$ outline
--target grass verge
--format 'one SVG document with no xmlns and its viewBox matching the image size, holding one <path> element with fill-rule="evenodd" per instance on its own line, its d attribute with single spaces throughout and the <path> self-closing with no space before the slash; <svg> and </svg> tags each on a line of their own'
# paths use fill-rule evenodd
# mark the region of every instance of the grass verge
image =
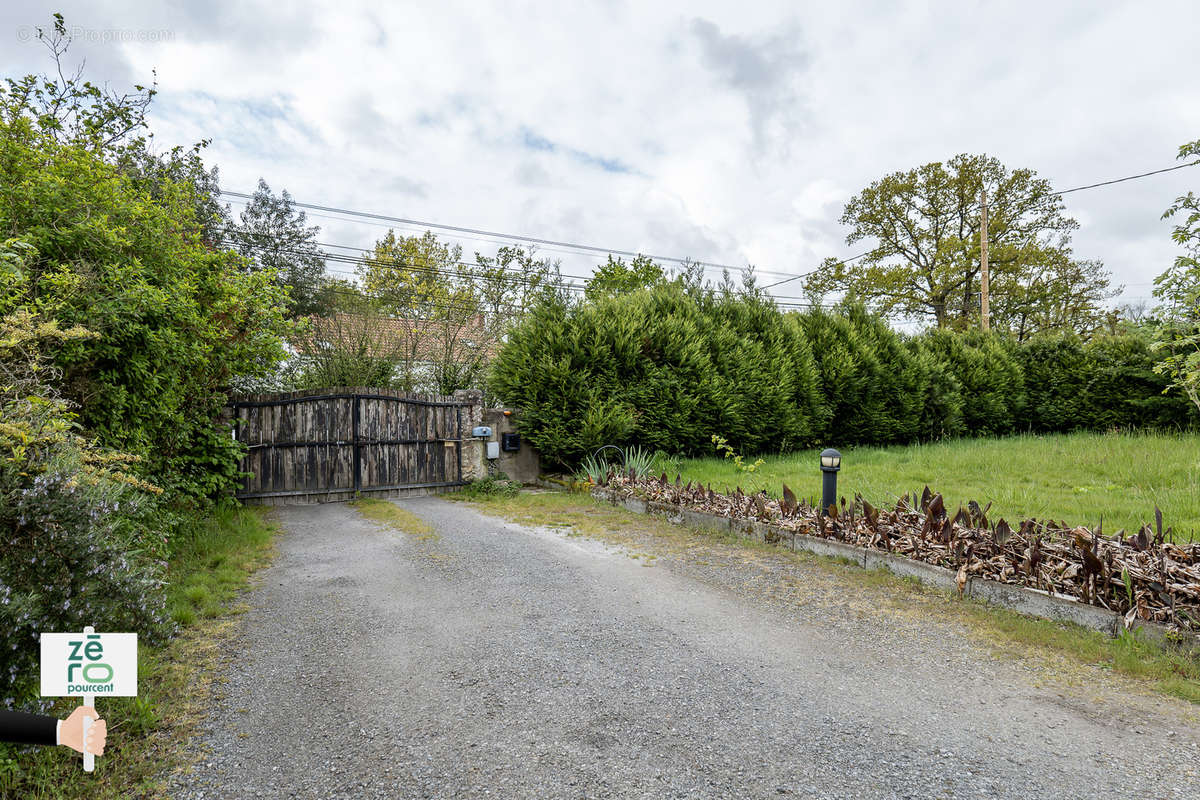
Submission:
<svg viewBox="0 0 1200 800">
<path fill-rule="evenodd" d="M 389 501 L 371 498 L 363 498 L 349 503 L 365 518 L 390 527 L 415 537 L 421 541 L 436 541 L 439 537 L 433 527 L 419 517 Z"/>
<path fill-rule="evenodd" d="M 999 656 L 1045 667 L 1046 679 L 1084 684 L 1094 678 L 1094 667 L 1128 678 L 1151 690 L 1200 704 L 1200 656 L 1188 656 L 1127 635 L 1114 639 L 1074 625 L 1033 618 L 971 600 L 961 600 L 914 580 L 897 577 L 885 570 L 866 570 L 841 560 L 793 552 L 728 533 L 716 533 L 673 524 L 658 516 L 635 514 L 580 493 L 550 492 L 471 501 L 478 509 L 525 525 L 554 527 L 624 547 L 645 563 L 661 563 L 671 557 L 706 566 L 726 564 L 735 569 L 768 564 L 771 559 L 815 566 L 842 585 L 842 590 L 831 593 L 833 597 L 855 596 L 854 613 L 877 613 L 939 624 L 958 623 L 975 640 L 988 646 Z M 780 577 L 776 569 L 763 569 L 764 579 L 751 581 L 774 599 L 782 596 L 795 603 L 824 602 L 827 598 L 809 590 L 813 581 Z M 845 613 L 848 605 L 835 601 L 836 611 Z M 853 585 L 853 593 L 844 592 L 845 583 Z"/>
<path fill-rule="evenodd" d="M 990 518 L 1019 519 L 1029 517 L 1062 519 L 1073 525 L 1095 525 L 1102 517 L 1106 533 L 1122 528 L 1135 532 L 1142 523 L 1152 522 L 1155 504 L 1162 508 L 1165 525 L 1174 526 L 1177 540 L 1200 539 L 1200 433 L 1080 433 L 1038 436 L 1027 435 L 993 439 L 970 439 L 892 447 L 860 447 L 843 449 L 842 467 L 838 477 L 839 494 L 849 497 L 859 493 L 873 504 L 891 506 L 901 492 L 919 491 L 925 484 L 944 495 L 947 507 L 954 508 L 973 499 L 983 505 L 993 502 Z M 764 489 L 777 496 L 784 481 L 801 497 L 819 497 L 818 449 L 779 456 L 763 456 L 764 463 L 752 473 L 739 472 L 731 460 L 716 458 L 659 461 L 658 468 L 719 490 Z"/>
<path fill-rule="evenodd" d="M 63 747 L 27 748 L 0 762 L 0 797 L 65 800 L 166 797 L 164 782 L 169 772 L 197 754 L 186 751 L 186 744 L 206 706 L 216 674 L 221 642 L 233 626 L 234 601 L 251 574 L 269 561 L 275 529 L 260 509 L 232 508 L 215 511 L 194 522 L 175 538 L 168 570 L 167 605 L 180 628 L 176 636 L 162 648 L 139 647 L 138 696 L 100 699 L 96 708 L 108 724 L 108 740 L 104 757 L 97 759 L 95 773 L 85 776 L 79 755 Z M 64 719 L 78 701 L 64 700 L 52 712 Z"/>
</svg>

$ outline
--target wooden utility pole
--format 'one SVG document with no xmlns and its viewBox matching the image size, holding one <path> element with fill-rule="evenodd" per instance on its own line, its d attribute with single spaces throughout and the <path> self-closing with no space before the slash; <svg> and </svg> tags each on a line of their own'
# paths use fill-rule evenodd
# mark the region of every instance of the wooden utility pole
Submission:
<svg viewBox="0 0 1200 800">
<path fill-rule="evenodd" d="M 986 187 L 982 191 L 981 217 L 981 327 L 984 332 L 989 331 L 990 327 L 989 292 L 988 233 L 988 205 Z"/>
</svg>

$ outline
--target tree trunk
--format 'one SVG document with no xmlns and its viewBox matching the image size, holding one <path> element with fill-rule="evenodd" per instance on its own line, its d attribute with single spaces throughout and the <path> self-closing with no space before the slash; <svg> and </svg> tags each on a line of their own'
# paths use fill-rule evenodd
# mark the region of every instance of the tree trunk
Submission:
<svg viewBox="0 0 1200 800">
<path fill-rule="evenodd" d="M 935 316 L 936 326 L 940 329 L 946 327 L 947 323 L 946 306 L 945 298 L 938 298 L 930 301 Z"/>
</svg>

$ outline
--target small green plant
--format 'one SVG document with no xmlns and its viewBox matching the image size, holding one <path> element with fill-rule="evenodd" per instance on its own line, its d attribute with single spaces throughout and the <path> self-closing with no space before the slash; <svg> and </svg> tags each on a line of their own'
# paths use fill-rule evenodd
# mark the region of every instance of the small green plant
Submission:
<svg viewBox="0 0 1200 800">
<path fill-rule="evenodd" d="M 670 475 L 679 474 L 683 471 L 683 461 L 681 457 L 671 455 L 662 450 L 657 450 L 654 455 L 651 467 L 651 474 L 656 475 L 665 473 Z"/>
<path fill-rule="evenodd" d="M 753 474 L 764 463 L 763 459 L 759 458 L 752 464 L 746 464 L 743 459 L 742 455 L 738 454 L 725 438 L 715 434 L 711 437 L 718 453 L 722 453 L 725 459 L 731 459 L 736 470 L 740 473 L 744 473 Z"/>
<path fill-rule="evenodd" d="M 625 450 L 624 455 L 624 462 L 623 469 L 626 474 L 631 470 L 634 472 L 635 476 L 639 478 L 644 477 L 649 474 L 653 461 L 651 454 L 640 447 L 634 446 Z"/>
<path fill-rule="evenodd" d="M 4 796 L 9 796 L 9 790 L 16 788 L 21 770 L 17 760 L 13 758 L 0 758 L 0 790 L 4 791 Z"/>
<path fill-rule="evenodd" d="M 144 737 L 153 733 L 159 721 L 159 716 L 156 704 L 153 699 L 142 696 L 137 696 L 126 699 L 122 698 L 125 712 L 125 731 L 129 736 Z"/>
<path fill-rule="evenodd" d="M 520 492 L 520 484 L 515 481 L 510 480 L 506 474 L 501 472 L 472 481 L 462 489 L 462 495 L 475 499 L 507 498 L 516 497 Z"/>
<path fill-rule="evenodd" d="M 615 468 L 607 461 L 594 455 L 585 458 L 581 463 L 577 477 L 581 482 L 588 482 L 595 485 L 600 485 L 606 480 L 610 470 L 627 476 L 631 469 L 635 476 L 640 478 L 650 474 L 654 461 L 654 457 L 641 447 L 634 446 L 622 451 L 623 461 L 621 465 Z"/>
<path fill-rule="evenodd" d="M 596 485 L 600 485 L 605 479 L 611 467 L 607 462 L 594 456 L 588 456 L 581 464 L 577 476 L 580 481 L 589 482 Z"/>
</svg>

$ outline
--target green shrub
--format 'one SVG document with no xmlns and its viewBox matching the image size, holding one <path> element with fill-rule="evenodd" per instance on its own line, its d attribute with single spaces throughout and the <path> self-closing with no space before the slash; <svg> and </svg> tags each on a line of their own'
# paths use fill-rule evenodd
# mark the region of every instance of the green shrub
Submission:
<svg viewBox="0 0 1200 800">
<path fill-rule="evenodd" d="M 1195 425 L 1200 416 L 1181 390 L 1170 388 L 1170 378 L 1153 370 L 1159 354 L 1153 351 L 1148 335 L 1135 330 L 1123 334 L 1096 336 L 1085 347 L 1091 369 L 1086 377 L 1086 392 L 1090 427 L 1098 430 L 1135 427 L 1168 428 L 1183 428 Z"/>
<path fill-rule="evenodd" d="M 860 444 L 873 443 L 888 444 L 912 441 L 921 434 L 923 402 L 928 390 L 930 361 L 920 359 L 884 321 L 856 305 L 846 305 L 839 313 L 818 308 L 794 317 L 804 334 L 819 370 L 821 390 L 826 406 L 821 432 L 823 440 L 831 443 Z"/>
<path fill-rule="evenodd" d="M 707 295 L 702 300 L 715 322 L 709 343 L 710 355 L 717 377 L 716 426 L 704 433 L 709 441 L 714 433 L 723 437 L 738 450 L 746 453 L 785 452 L 818 440 L 825 412 L 816 362 L 804 333 L 766 298 L 753 291 L 739 293 L 727 290 L 718 295 Z M 703 442 L 696 449 L 704 450 Z"/>
<path fill-rule="evenodd" d="M 938 358 L 959 383 L 962 400 L 963 426 L 971 435 L 990 436 L 1004 435 L 1024 427 L 1023 415 L 1026 407 L 1024 374 L 1012 344 L 997 334 L 988 335 L 977 333 L 960 334 L 947 330 L 935 330 L 922 335 L 922 344 Z"/>
<path fill-rule="evenodd" d="M 901 336 L 880 317 L 869 313 L 860 305 L 850 305 L 844 311 L 863 347 L 873 353 L 880 367 L 880 371 L 873 381 L 872 394 L 879 397 L 879 413 L 869 418 L 864 418 L 862 423 L 870 441 L 885 444 L 910 442 L 918 438 L 922 427 L 922 408 L 930 375 L 924 365 L 906 345 Z"/>
<path fill-rule="evenodd" d="M 834 430 L 841 440 L 850 443 L 869 440 L 859 434 L 859 416 L 878 415 L 881 398 L 873 389 L 872 379 L 881 372 L 879 362 L 855 334 L 854 328 L 844 316 L 817 308 L 808 313 L 789 315 L 809 344 L 818 372 L 822 407 L 818 432 L 822 440 L 829 440 Z"/>
<path fill-rule="evenodd" d="M 215 246 L 211 238 L 212 189 L 195 153 L 154 155 L 142 132 L 144 108 L 131 99 L 101 100 L 82 82 L 69 84 L 54 101 L 54 80 L 29 76 L 0 90 L 0 228 L 31 246 L 20 290 L 0 295 L 0 316 L 27 306 L 67 327 L 84 324 L 95 336 L 62 344 L 49 355 L 59 374 L 54 382 L 78 413 L 81 425 L 103 445 L 144 456 L 137 469 L 181 500 L 201 498 L 232 482 L 238 454 L 216 421 L 225 401 L 224 389 L 236 376 L 268 373 L 282 355 L 286 295 L 270 272 L 249 272 L 241 256 Z M 70 125 L 55 115 L 70 112 Z"/>
<path fill-rule="evenodd" d="M 913 355 L 914 367 L 924 375 L 918 426 L 918 440 L 929 441 L 958 437 L 966 433 L 963 414 L 964 399 L 961 385 L 947 364 L 943 363 L 925 344 L 921 337 L 908 339 L 906 343 Z"/>
<path fill-rule="evenodd" d="M 755 452 L 766 450 L 784 451 L 813 440 L 820 407 L 815 368 L 803 336 L 766 300 L 753 294 L 697 290 L 677 281 L 572 306 L 551 297 L 539 305 L 513 333 L 496 358 L 490 390 L 505 402 L 522 408 L 521 431 L 549 462 L 571 467 L 603 444 L 636 445 L 655 451 L 694 454 L 705 452 L 713 434 L 723 435 L 740 450 Z"/>
<path fill-rule="evenodd" d="M 63 330 L 26 312 L 0 317 L 0 373 L 6 377 L 0 388 L 0 696 L 6 706 L 33 699 L 39 652 L 38 638 L 41 631 L 78 631 L 88 624 L 102 624 L 106 629 L 137 632 L 151 644 L 168 632 L 163 581 L 168 538 L 153 525 L 153 495 L 158 490 L 128 473 L 133 457 L 100 449 L 80 434 L 68 405 L 39 380 L 51 372 L 40 348 L 84 339 L 88 333 L 79 329 Z"/>
<path fill-rule="evenodd" d="M 846 303 L 839 309 L 783 314 L 755 291 L 708 291 L 678 280 L 573 305 L 557 297 L 540 305 L 512 335 L 496 359 L 490 389 L 505 402 L 523 409 L 521 430 L 549 463 L 572 468 L 602 445 L 639 446 L 655 452 L 660 464 L 669 452 L 678 456 L 704 455 L 715 435 L 744 456 L 787 451 L 811 444 L 898 444 L 966 435 L 995 436 L 1022 430 L 1051 431 L 1138 426 L 1182 426 L 1196 421 L 1181 396 L 1161 393 L 1166 383 L 1152 371 L 1153 357 L 1145 340 L 1134 334 L 1097 338 L 1085 345 L 1073 337 L 1044 337 L 1021 345 L 1005 335 L 937 330 L 906 338 L 858 304 Z"/>
<path fill-rule="evenodd" d="M 1027 423 L 1029 430 L 1036 432 L 1066 432 L 1096 427 L 1095 419 L 1087 393 L 1088 382 L 1095 365 L 1081 340 L 1073 335 L 1049 335 L 1034 338 L 1020 347 L 1028 404 Z"/>
<path fill-rule="evenodd" d="M 1098 335 L 1085 343 L 1072 335 L 1039 337 L 1024 344 L 1020 350 L 1025 375 L 1030 429 L 1039 432 L 1067 432 L 1075 430 L 1104 430 L 1116 428 L 1179 428 L 1194 424 L 1195 417 L 1185 397 L 1177 391 L 1167 391 L 1169 382 L 1153 370 L 1156 358 L 1147 335 L 1135 329 L 1117 334 Z"/>
<path fill-rule="evenodd" d="M 464 486 L 461 492 L 464 496 L 477 499 L 484 499 L 502 497 L 515 497 L 520 493 L 521 485 L 517 482 L 509 479 L 505 473 L 500 472 L 475 480 Z"/>
</svg>

